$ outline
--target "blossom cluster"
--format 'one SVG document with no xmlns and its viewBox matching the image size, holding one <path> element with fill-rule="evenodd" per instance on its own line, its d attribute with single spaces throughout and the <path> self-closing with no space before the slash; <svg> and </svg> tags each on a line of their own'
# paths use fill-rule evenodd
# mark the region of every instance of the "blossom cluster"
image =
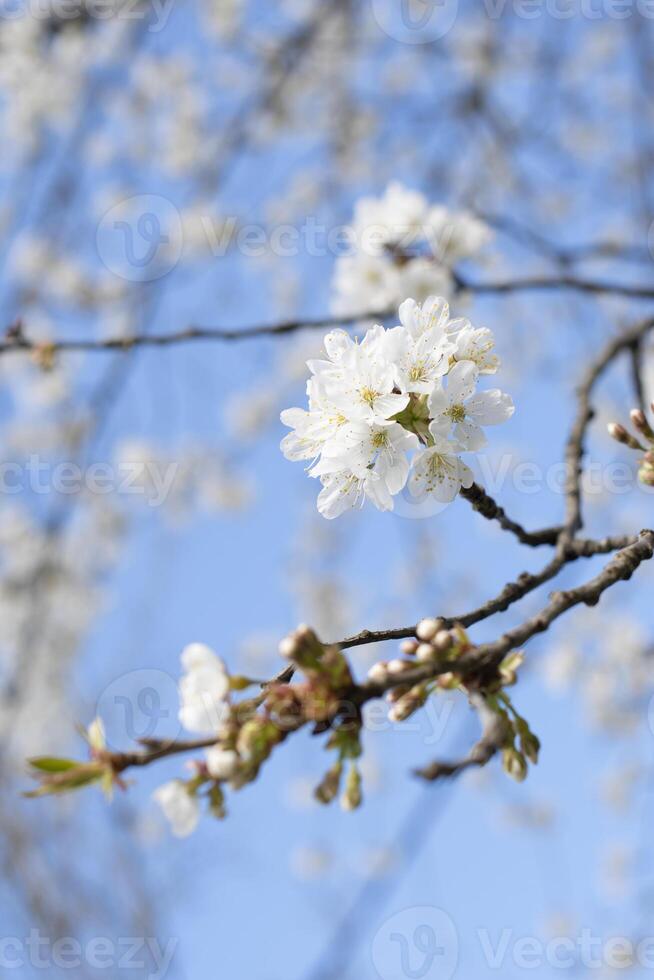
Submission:
<svg viewBox="0 0 654 980">
<path fill-rule="evenodd" d="M 478 451 L 487 443 L 483 428 L 509 419 L 515 410 L 510 396 L 498 389 L 476 392 L 479 376 L 496 373 L 499 366 L 491 330 L 474 327 L 467 318 L 450 319 L 449 305 L 443 298 L 429 297 L 422 306 L 408 298 L 399 309 L 400 325 L 387 329 L 375 324 L 358 344 L 343 329 L 330 332 L 323 341 L 327 358 L 307 361 L 311 376 L 307 383 L 309 410 L 294 408 L 283 411 L 280 420 L 293 430 L 281 443 L 282 452 L 290 460 L 312 460 L 308 475 L 319 479 L 323 485 L 318 497 L 318 511 L 329 520 L 369 498 L 379 510 L 392 511 L 395 497 L 407 484 L 413 497 L 450 503 L 462 488 L 473 484 L 472 473 L 460 454 Z"/>
<path fill-rule="evenodd" d="M 255 780 L 262 765 L 286 735 L 309 721 L 324 722 L 334 711 L 340 694 L 352 684 L 352 675 L 340 649 L 323 645 L 312 630 L 303 625 L 280 643 L 280 652 L 304 674 L 305 682 L 291 686 L 283 682 L 267 684 L 261 694 L 236 702 L 232 702 L 232 693 L 256 685 L 251 679 L 230 675 L 224 661 L 207 646 L 199 643 L 189 644 L 182 653 L 183 674 L 179 684 L 180 707 L 179 719 L 186 730 L 208 738 L 204 759 L 190 762 L 192 773 L 190 780 L 174 779 L 160 786 L 153 794 L 169 821 L 174 835 L 184 837 L 193 832 L 199 822 L 203 800 L 216 818 L 225 817 L 224 783 L 236 791 Z M 344 809 L 354 809 L 361 801 L 360 775 L 355 760 L 361 752 L 357 732 L 350 726 L 346 732 L 333 731 L 329 747 L 337 749 L 338 759 L 326 778 L 333 791 L 330 796 L 323 781 L 316 791 L 316 798 L 323 803 L 331 802 L 339 790 L 344 762 L 349 763 L 349 771 L 341 800 Z"/>
<path fill-rule="evenodd" d="M 314 790 L 315 801 L 327 805 L 338 799 L 343 810 L 350 811 L 362 805 L 361 736 L 365 720 L 354 675 L 339 644 L 324 644 L 310 627 L 302 624 L 279 643 L 279 651 L 293 669 L 264 684 L 244 676 L 230 674 L 223 660 L 204 644 L 192 643 L 181 654 L 183 673 L 179 683 L 179 720 L 185 729 L 201 737 L 190 741 L 143 740 L 143 753 L 114 753 L 108 746 L 103 723 L 99 717 L 82 733 L 89 748 L 90 761 L 43 756 L 30 759 L 31 774 L 39 785 L 25 795 L 32 797 L 70 792 L 96 783 L 110 799 L 116 786 L 125 791 L 124 769 L 180 752 L 204 750 L 204 756 L 188 761 L 189 777 L 172 779 L 157 788 L 153 795 L 177 836 L 186 837 L 197 827 L 203 808 L 219 820 L 226 816 L 226 787 L 236 792 L 254 781 L 274 750 L 291 734 L 310 724 L 314 733 L 329 732 L 325 747 L 333 754 L 331 764 Z M 475 649 L 462 625 L 447 626 L 443 620 L 425 619 L 418 624 L 414 637 L 402 642 L 400 658 L 375 664 L 368 673 L 368 684 L 375 688 L 367 696 L 385 696 L 390 706 L 388 715 L 390 722 L 403 722 L 426 704 L 431 695 L 456 689 L 471 696 L 458 667 L 458 660 Z M 515 683 L 523 654 L 512 652 L 500 663 L 496 677 L 490 678 L 474 694 L 487 741 L 492 720 L 492 745 L 482 765 L 501 749 L 506 772 L 518 780 L 525 779 L 529 762 L 536 763 L 540 744 L 512 704 L 505 689 Z M 233 694 L 255 687 L 257 692 L 236 701 Z M 290 672 L 297 675 L 292 684 Z"/>
<path fill-rule="evenodd" d="M 643 410 L 635 407 L 630 414 L 631 421 L 638 434 L 637 438 L 620 423 L 613 422 L 608 425 L 609 434 L 618 442 L 627 446 L 632 449 L 644 454 L 639 463 L 638 476 L 640 481 L 647 486 L 654 486 L 654 429 L 650 424 Z M 650 407 L 654 413 L 654 401 Z"/>
<path fill-rule="evenodd" d="M 452 283 L 452 267 L 458 262 L 477 254 L 490 239 L 492 234 L 489 226 L 467 211 L 452 211 L 441 205 L 432 205 L 423 194 L 392 181 L 381 198 L 364 197 L 357 202 L 349 235 L 349 253 L 338 258 L 333 277 L 333 308 L 335 313 L 355 316 L 392 309 L 406 296 L 414 296 L 420 301 L 435 293 L 450 295 Z"/>
<path fill-rule="evenodd" d="M 180 705 L 179 720 L 186 730 L 201 735 L 217 735 L 228 725 L 230 712 L 229 700 L 231 687 L 230 678 L 224 661 L 205 644 L 191 643 L 184 649 L 181 660 L 184 671 L 179 684 Z M 197 795 L 198 780 L 188 783 L 176 779 L 162 785 L 155 791 L 154 796 L 169 821 L 176 836 L 186 836 L 194 830 L 200 818 L 200 802 Z M 239 759 L 235 749 L 226 749 L 217 743 L 206 750 L 204 767 L 196 769 L 199 775 L 203 772 L 213 779 L 228 779 L 235 773 Z"/>
</svg>

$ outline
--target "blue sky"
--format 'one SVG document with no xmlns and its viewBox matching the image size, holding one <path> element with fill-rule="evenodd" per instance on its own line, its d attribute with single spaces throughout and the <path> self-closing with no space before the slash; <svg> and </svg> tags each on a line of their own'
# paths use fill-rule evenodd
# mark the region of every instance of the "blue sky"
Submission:
<svg viewBox="0 0 654 980">
<path fill-rule="evenodd" d="M 453 783 L 424 787 L 410 774 L 414 765 L 464 750 L 476 735 L 476 720 L 460 696 L 400 730 L 365 733 L 364 808 L 351 815 L 306 799 L 328 765 L 323 739 L 301 734 L 278 750 L 256 784 L 228 798 L 229 818 L 221 824 L 206 817 L 190 840 L 174 841 L 149 796 L 156 785 L 181 773 L 178 759 L 138 773 L 125 801 L 118 798 L 110 810 L 93 790 L 78 797 L 86 832 L 79 851 L 83 874 L 97 887 L 96 843 L 127 840 L 138 874 L 154 896 L 157 940 L 175 942 L 169 980 L 234 977 L 258 980 L 469 978 L 561 975 L 545 946 L 552 936 L 597 937 L 601 948 L 617 937 L 646 934 L 647 845 L 652 780 L 641 780 L 632 808 L 617 816 L 601 802 L 602 774 L 637 762 L 650 767 L 654 743 L 646 715 L 650 691 L 639 691 L 640 724 L 629 740 L 592 731 L 575 688 L 556 697 L 544 683 L 541 663 L 561 642 L 574 642 L 573 613 L 548 634 L 533 639 L 514 701 L 543 743 L 542 759 L 523 786 L 510 783 L 496 764 Z M 544 557 L 521 547 L 459 500 L 428 522 L 364 510 L 327 525 L 314 513 L 315 483 L 280 455 L 278 409 L 303 402 L 303 383 L 288 389 L 259 439 L 242 443 L 231 432 L 227 409 L 234 394 L 261 389 L 277 378 L 292 337 L 223 344 L 207 343 L 132 353 L 132 368 L 92 450 L 94 460 L 109 460 L 125 438 L 147 439 L 174 459 L 189 442 L 226 453 L 254 488 L 253 501 L 241 512 L 202 511 L 176 525 L 163 513 L 128 500 L 129 531 L 123 556 L 107 584 L 106 602 L 86 638 L 74 675 L 74 706 L 44 748 L 66 751 L 75 721 L 89 722 L 99 705 L 112 739 L 126 748 L 122 695 L 130 698 L 137 726 L 156 711 L 157 735 L 178 733 L 175 702 L 180 652 L 192 640 L 210 644 L 236 672 L 253 669 L 244 651 L 252 635 L 271 638 L 258 668 L 267 675 L 278 669 L 275 642 L 314 611 L 296 586 L 310 572 L 333 576 L 352 610 L 351 630 L 408 624 L 429 613 L 450 615 L 472 608 L 521 572 L 538 568 Z M 476 297 L 465 314 L 494 329 L 503 366 L 499 381 L 516 399 L 516 416 L 490 439 L 488 458 L 553 465 L 560 460 L 573 402 L 574 379 L 607 335 L 643 308 L 599 306 L 593 300 L 532 294 L 517 301 Z M 292 268 L 299 280 L 296 313 L 318 318 L 328 312 L 332 258 L 301 255 L 268 263 L 235 255 L 201 264 L 183 262 L 151 289 L 142 327 L 160 333 L 192 323 L 239 326 L 278 319 L 273 285 Z M 389 116 L 376 141 L 379 168 L 338 190 L 317 211 L 330 225 L 348 220 L 354 200 L 362 193 L 381 193 L 393 177 L 448 205 L 469 204 L 476 194 L 439 177 L 440 149 L 409 112 L 436 97 L 425 81 L 426 92 L 398 106 L 380 94 L 377 107 Z M 512 201 L 498 188 L 496 203 L 564 244 L 603 236 L 627 202 L 610 182 L 601 198 L 582 160 L 568 170 L 535 144 L 524 155 L 543 197 L 555 188 L 573 199 L 566 220 L 549 224 L 527 194 Z M 285 134 L 270 151 L 248 154 L 211 202 L 217 212 L 263 222 L 270 196 L 307 163 L 329 183 L 330 155 L 304 135 Z M 81 229 L 75 253 L 93 268 L 102 269 L 96 243 L 97 193 L 108 179 L 136 194 L 158 194 L 182 210 L 190 188 L 161 178 L 152 159 L 132 172 L 86 170 L 75 189 L 72 227 Z M 646 525 L 651 500 L 635 491 L 633 498 L 611 496 L 589 509 L 589 533 L 632 531 Z M 510 514 L 531 527 L 559 521 L 563 498 L 546 488 L 533 497 L 517 491 L 509 479 L 496 493 Z M 652 628 L 650 569 L 641 569 L 632 585 L 617 586 L 607 604 L 614 615 L 635 616 L 647 634 Z M 149 43 L 165 51 L 174 46 L 201 55 L 203 39 L 177 9 L 165 32 Z M 512 610 L 474 628 L 473 639 L 493 638 L 546 600 L 547 586 Z M 606 854 L 634 849 L 632 889 L 623 894 L 605 885 Z M 531 38 L 560 33 L 571 47 L 600 28 L 578 19 L 565 26 L 550 20 L 536 23 Z M 57 336 L 99 335 L 103 324 L 53 310 Z M 631 397 L 623 364 L 602 388 L 607 402 L 627 413 Z M 412 143 L 425 139 L 424 167 L 404 164 L 392 136 L 393 121 Z M 85 398 L 108 363 L 99 356 L 78 361 L 78 395 Z M 527 272 L 537 264 L 528 253 L 499 235 L 503 266 Z M 602 434 L 602 415 L 591 444 L 591 459 L 606 463 L 628 457 Z M 444 132 L 463 159 L 474 142 L 473 125 L 455 121 Z M 59 143 L 34 171 L 35 202 L 62 158 Z M 562 586 L 584 581 L 603 565 L 599 559 L 577 562 L 562 575 Z M 553 129 L 575 123 L 575 108 L 552 96 Z M 94 933 L 119 940 L 123 922 L 108 911 Z M 524 109 L 523 93 L 499 84 L 507 109 Z M 351 651 L 351 665 L 362 676 L 372 654 L 363 648 Z M 612 76 L 623 82 L 630 66 L 619 57 L 607 58 Z M 608 101 L 599 108 L 619 134 L 624 121 Z M 371 62 L 377 68 L 397 53 L 387 40 Z M 588 651 L 601 642 L 606 618 L 585 640 Z M 352 90 L 368 92 L 367 79 L 352 71 Z M 441 88 L 455 86 L 455 70 L 445 65 Z M 518 44 L 531 27 L 509 20 Z M 143 688 L 156 691 L 156 702 L 133 702 Z M 624 281 L 641 274 L 615 265 L 611 272 Z M 5 281 L 5 313 L 14 316 L 12 290 Z M 495 969 L 487 957 L 488 943 L 502 958 Z M 27 813 L 51 803 L 20 800 Z M 629 229 L 633 241 L 644 245 L 636 221 Z"/>
</svg>

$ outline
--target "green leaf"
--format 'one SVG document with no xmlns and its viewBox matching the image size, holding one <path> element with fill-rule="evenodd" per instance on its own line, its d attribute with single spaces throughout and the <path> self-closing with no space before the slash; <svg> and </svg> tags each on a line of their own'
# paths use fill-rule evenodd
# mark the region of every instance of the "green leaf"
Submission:
<svg viewBox="0 0 654 980">
<path fill-rule="evenodd" d="M 38 770 L 49 773 L 54 773 L 63 772 L 76 767 L 80 764 L 78 761 L 54 757 L 36 757 L 28 760 L 29 765 Z"/>
<path fill-rule="evenodd" d="M 101 772 L 93 772 L 83 771 L 70 776 L 66 781 L 60 781 L 56 782 L 51 780 L 43 782 L 37 789 L 26 792 L 22 795 L 28 798 L 33 798 L 45 795 L 56 795 L 75 790 L 94 782 L 97 782 L 102 776 Z"/>
</svg>

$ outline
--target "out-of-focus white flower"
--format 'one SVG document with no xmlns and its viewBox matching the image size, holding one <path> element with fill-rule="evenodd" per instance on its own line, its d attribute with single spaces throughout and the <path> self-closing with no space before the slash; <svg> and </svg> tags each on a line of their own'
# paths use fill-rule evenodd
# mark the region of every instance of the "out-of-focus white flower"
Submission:
<svg viewBox="0 0 654 980">
<path fill-rule="evenodd" d="M 223 780 L 229 780 L 235 773 L 239 763 L 239 757 L 236 751 L 225 749 L 218 745 L 209 748 L 206 752 L 206 762 L 209 773 L 214 779 Z"/>
<path fill-rule="evenodd" d="M 178 837 L 187 837 L 196 829 L 199 820 L 200 812 L 199 801 L 195 795 L 190 793 L 185 783 L 180 780 L 172 780 L 160 786 L 153 794 L 153 798 L 161 807 L 166 819 L 170 822 L 172 833 Z"/>
<path fill-rule="evenodd" d="M 425 223 L 428 213 L 428 201 L 421 193 L 408 189 L 398 182 L 391 182 L 381 198 L 367 197 L 361 198 L 355 206 L 353 228 L 355 238 L 361 250 L 369 253 L 398 245 L 410 245 L 425 237 Z"/>
<path fill-rule="evenodd" d="M 331 307 L 336 315 L 351 316 L 382 314 L 397 304 L 401 289 L 402 276 L 391 257 L 386 255 L 369 255 L 365 253 L 340 256 L 336 261 L 332 286 L 334 297 Z"/>
<path fill-rule="evenodd" d="M 439 205 L 431 208 L 426 218 L 427 234 L 434 253 L 443 263 L 450 265 L 462 259 L 470 257 L 482 249 L 492 239 L 492 231 L 484 222 L 468 212 L 453 212 L 443 206 Z"/>
<path fill-rule="evenodd" d="M 106 737 L 104 725 L 100 717 L 96 717 L 87 728 L 87 738 L 89 746 L 96 752 L 103 750 L 106 746 Z"/>
<path fill-rule="evenodd" d="M 458 261 L 473 256 L 486 244 L 492 234 L 487 225 L 470 213 L 453 211 L 440 205 L 432 207 L 424 195 L 395 182 L 390 184 L 381 197 L 365 197 L 356 204 L 353 223 L 349 236 L 351 252 L 336 259 L 333 280 L 333 310 L 338 314 L 357 316 L 372 316 L 398 305 L 404 296 L 412 296 L 421 301 L 434 294 L 450 295 L 453 283 L 452 268 Z"/>
<path fill-rule="evenodd" d="M 230 680 L 225 664 L 208 646 L 198 643 L 192 643 L 183 650 L 181 661 L 185 672 L 179 682 L 180 705 L 179 720 L 188 731 L 210 734 L 217 731 L 229 712 L 228 698 L 230 689 Z"/>
</svg>

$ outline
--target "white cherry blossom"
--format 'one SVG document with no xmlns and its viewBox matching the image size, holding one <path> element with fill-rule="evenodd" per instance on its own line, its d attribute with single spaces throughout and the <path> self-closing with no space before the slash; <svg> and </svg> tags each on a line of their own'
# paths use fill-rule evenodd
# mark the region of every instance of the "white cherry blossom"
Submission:
<svg viewBox="0 0 654 980">
<path fill-rule="evenodd" d="M 378 510 L 387 511 L 393 510 L 393 499 L 381 477 L 371 471 L 361 478 L 348 471 L 342 471 L 321 477 L 323 488 L 319 494 L 317 504 L 319 513 L 327 519 L 332 519 L 357 506 L 362 506 L 366 499 L 370 500 Z"/>
<path fill-rule="evenodd" d="M 407 245 L 424 236 L 424 227 L 429 207 L 428 202 L 423 194 L 405 187 L 400 183 L 396 181 L 390 183 L 381 198 L 363 197 L 356 203 L 354 217 L 354 232 L 356 240 L 364 252 L 385 246 Z"/>
<path fill-rule="evenodd" d="M 365 197 L 355 205 L 354 221 L 348 235 L 351 251 L 337 258 L 333 279 L 333 310 L 338 314 L 357 316 L 376 315 L 398 305 L 405 296 L 412 296 L 420 301 L 434 294 L 449 295 L 452 291 L 453 280 L 452 269 L 455 264 L 476 254 L 491 237 L 491 231 L 485 223 L 467 211 L 453 211 L 441 205 L 433 206 L 422 193 L 393 181 L 380 197 Z"/>
<path fill-rule="evenodd" d="M 492 231 L 485 223 L 469 212 L 453 212 L 440 204 L 431 208 L 425 219 L 431 244 L 434 252 L 445 264 L 450 265 L 462 259 L 470 257 L 482 249 L 492 239 Z"/>
<path fill-rule="evenodd" d="M 329 475 L 347 470 L 364 481 L 370 473 L 380 478 L 391 496 L 400 492 L 405 486 L 409 471 L 408 452 L 418 447 L 418 438 L 397 423 L 370 426 L 362 422 L 347 423 L 325 449 L 321 462 L 312 469 L 311 476 Z"/>
<path fill-rule="evenodd" d="M 452 431 L 455 438 L 465 449 L 474 451 L 483 448 L 487 442 L 482 426 L 499 424 L 511 417 L 515 407 L 510 396 L 496 389 L 475 394 L 480 369 L 471 361 L 460 361 L 453 366 L 447 377 L 447 387 L 439 383 L 429 395 L 428 405 L 432 419 L 429 429 L 433 437 L 447 437 Z"/>
<path fill-rule="evenodd" d="M 380 324 L 370 328 L 360 343 L 341 330 L 329 332 L 324 340 L 324 357 L 306 362 L 312 375 L 307 384 L 309 410 L 298 408 L 283 411 L 280 420 L 293 430 L 282 440 L 281 448 L 287 459 L 312 461 L 307 472 L 323 484 L 317 500 L 319 512 L 329 520 L 369 500 L 381 511 L 394 510 L 394 498 L 409 483 L 413 494 L 433 493 L 438 500 L 449 500 L 472 481 L 471 470 L 459 459 L 459 453 L 474 451 L 486 444 L 482 426 L 498 424 L 512 416 L 513 404 L 509 396 L 498 390 L 475 393 L 479 375 L 497 370 L 491 331 L 475 329 L 467 319 L 451 319 L 447 300 L 432 295 L 421 304 L 409 298 L 399 306 L 400 325 L 386 331 Z"/>
<path fill-rule="evenodd" d="M 442 438 L 436 437 L 433 446 L 421 450 L 414 456 L 409 484 L 410 493 L 415 497 L 421 498 L 427 495 L 442 503 L 450 503 L 456 496 L 462 487 L 469 488 L 474 480 L 472 472 L 456 453 L 462 448 Z"/>
<path fill-rule="evenodd" d="M 214 779 L 225 780 L 229 780 L 235 773 L 239 763 L 239 757 L 237 751 L 226 749 L 219 745 L 209 747 L 206 752 L 206 763 L 208 772 Z"/>
<path fill-rule="evenodd" d="M 417 256 L 404 262 L 398 268 L 399 282 L 399 287 L 394 306 L 399 304 L 403 297 L 410 296 L 415 298 L 418 302 L 423 301 L 434 295 L 447 296 L 452 293 L 453 281 L 450 270 L 430 256 Z"/>
<path fill-rule="evenodd" d="M 395 364 L 395 379 L 402 391 L 429 394 L 438 380 L 448 371 L 450 355 L 456 347 L 446 332 L 448 306 L 442 298 L 430 297 L 421 307 L 412 299 L 406 301 L 400 306 L 399 315 L 402 326 L 388 331 L 386 340 L 389 359 Z"/>
<path fill-rule="evenodd" d="M 284 409 L 280 417 L 283 424 L 290 427 L 294 430 L 282 440 L 281 447 L 284 456 L 291 461 L 313 459 L 317 457 L 326 443 L 337 434 L 341 426 L 348 421 L 346 416 L 328 400 L 318 380 L 312 377 L 307 385 L 310 407 L 309 411 L 300 408 Z"/>
<path fill-rule="evenodd" d="M 387 357 L 385 347 L 387 331 L 378 325 L 369 330 L 361 345 L 354 345 L 343 354 L 340 362 L 343 371 L 342 376 L 336 380 L 325 379 L 326 395 L 345 417 L 351 420 L 367 421 L 371 423 L 383 423 L 407 407 L 409 395 L 395 392 L 395 372 Z"/>
<path fill-rule="evenodd" d="M 481 374 L 494 374 L 498 371 L 500 364 L 500 359 L 494 352 L 495 341 L 492 331 L 487 328 L 476 328 L 467 320 L 451 321 L 448 327 L 448 336 L 454 346 L 452 357 L 457 361 L 473 361 Z"/>
<path fill-rule="evenodd" d="M 188 731 L 206 734 L 214 733 L 226 719 L 229 711 L 228 699 L 230 688 L 229 676 L 224 662 L 207 645 L 193 642 L 184 649 L 181 659 L 184 672 L 179 683 L 180 705 L 179 720 Z"/>
<path fill-rule="evenodd" d="M 334 297 L 332 303 L 333 312 L 338 315 L 351 316 L 360 316 L 383 313 L 397 304 L 401 283 L 401 272 L 389 254 L 373 255 L 362 253 L 341 256 L 336 260 L 333 279 L 333 287 Z"/>
<path fill-rule="evenodd" d="M 161 807 L 166 819 L 170 822 L 172 833 L 178 837 L 185 837 L 190 835 L 196 828 L 199 821 L 200 811 L 200 805 L 196 796 L 190 793 L 185 783 L 180 780 L 172 780 L 162 785 L 153 793 L 153 797 Z"/>
</svg>

